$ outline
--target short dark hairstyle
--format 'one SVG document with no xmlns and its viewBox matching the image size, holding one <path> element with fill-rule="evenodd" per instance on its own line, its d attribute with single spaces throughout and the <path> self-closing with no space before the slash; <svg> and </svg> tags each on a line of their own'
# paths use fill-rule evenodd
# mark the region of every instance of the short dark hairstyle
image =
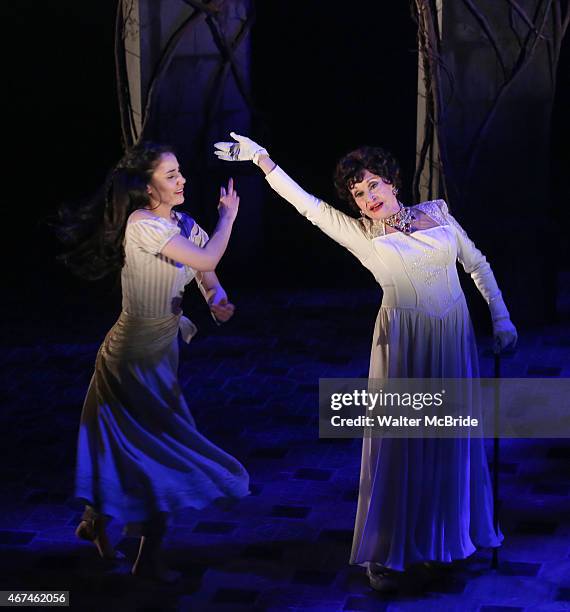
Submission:
<svg viewBox="0 0 570 612">
<path fill-rule="evenodd" d="M 356 183 L 361 181 L 366 170 L 381 177 L 386 183 L 390 183 L 399 189 L 401 185 L 400 167 L 396 159 L 387 151 L 379 147 L 362 146 L 352 151 L 340 159 L 337 164 L 334 177 L 334 181 L 338 197 L 349 204 L 359 214 L 360 210 L 356 204 L 350 190 Z"/>
</svg>

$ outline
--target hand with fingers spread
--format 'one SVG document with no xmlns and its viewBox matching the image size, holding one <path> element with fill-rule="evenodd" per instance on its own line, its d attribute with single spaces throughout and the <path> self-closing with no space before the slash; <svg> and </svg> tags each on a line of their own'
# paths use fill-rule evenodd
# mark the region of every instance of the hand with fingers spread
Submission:
<svg viewBox="0 0 570 612">
<path fill-rule="evenodd" d="M 251 161 L 259 166 L 259 158 L 263 155 L 268 155 L 268 152 L 260 145 L 249 138 L 238 134 L 234 132 L 230 132 L 230 136 L 234 138 L 235 142 L 219 142 L 215 143 L 215 153 L 218 158 L 227 161 Z"/>
<path fill-rule="evenodd" d="M 218 208 L 220 219 L 226 219 L 233 221 L 237 215 L 240 199 L 234 187 L 233 178 L 229 178 L 227 189 L 222 186 L 220 189 L 220 198 Z"/>
</svg>

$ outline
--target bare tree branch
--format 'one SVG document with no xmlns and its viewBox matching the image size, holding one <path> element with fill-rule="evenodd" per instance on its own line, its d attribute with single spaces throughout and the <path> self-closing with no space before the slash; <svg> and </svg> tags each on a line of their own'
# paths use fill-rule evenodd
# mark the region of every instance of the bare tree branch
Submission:
<svg viewBox="0 0 570 612">
<path fill-rule="evenodd" d="M 213 39 L 220 52 L 221 55 L 225 62 L 229 62 L 239 91 L 250 108 L 253 109 L 254 103 L 251 97 L 243 76 L 235 58 L 235 50 L 249 32 L 253 24 L 255 18 L 253 12 L 251 12 L 233 41 L 229 43 L 217 16 L 207 18 L 207 22 L 212 33 Z"/>
<path fill-rule="evenodd" d="M 136 127 L 135 127 L 130 95 L 130 91 L 126 66 L 124 42 L 125 26 L 128 16 L 123 14 L 123 4 L 122 0 L 118 0 L 115 21 L 114 57 L 115 59 L 115 71 L 121 130 L 121 138 L 124 151 L 131 146 L 136 138 Z"/>
<path fill-rule="evenodd" d="M 511 31 L 514 35 L 518 44 L 519 52 L 523 45 L 522 38 L 517 29 L 517 25 L 515 19 L 515 12 L 512 5 L 509 10 L 509 24 Z"/>
<path fill-rule="evenodd" d="M 418 46 L 424 74 L 425 100 L 425 122 L 423 127 L 424 131 L 413 180 L 413 195 L 414 199 L 420 199 L 420 187 L 421 177 L 428 163 L 430 192 L 427 196 L 432 197 L 441 195 L 431 193 L 431 188 L 434 170 L 438 172 L 441 186 L 446 197 L 448 196 L 446 177 L 442 170 L 446 157 L 445 143 L 441 142 L 438 135 L 439 126 L 444 118 L 446 105 L 443 99 L 441 83 L 440 68 L 450 79 L 450 100 L 453 95 L 453 81 L 451 73 L 441 59 L 440 47 L 441 43 L 441 35 L 437 21 L 435 6 L 428 0 L 415 0 L 416 13 L 414 17 L 418 26 Z"/>
<path fill-rule="evenodd" d="M 497 40 L 496 39 L 493 33 L 490 25 L 484 15 L 476 8 L 471 0 L 463 0 L 464 3 L 469 9 L 472 14 L 479 23 L 483 31 L 487 37 L 495 51 L 499 63 L 503 72 L 504 78 L 507 78 L 507 70 L 505 61 Z"/>
<path fill-rule="evenodd" d="M 521 18 L 531 31 L 538 35 L 538 31 L 534 23 L 527 14 L 521 6 L 514 0 L 507 0 L 512 8 Z"/>
<path fill-rule="evenodd" d="M 468 180 L 472 174 L 477 160 L 481 142 L 486 135 L 491 124 L 503 99 L 524 70 L 530 63 L 536 49 L 539 41 L 544 40 L 542 34 L 546 25 L 547 19 L 553 0 L 547 0 L 547 5 L 544 11 L 542 21 L 532 44 L 527 51 L 525 46 L 521 52 L 518 60 L 509 78 L 500 87 L 491 107 L 477 131 L 470 145 L 470 157 L 467 175 Z"/>
<path fill-rule="evenodd" d="M 466 9 L 476 19 L 494 51 L 503 73 L 503 81 L 497 88 L 495 96 L 467 148 L 467 172 L 462 176 L 461 183 L 469 181 L 479 160 L 483 142 L 487 141 L 498 112 L 508 95 L 535 58 L 538 49 L 544 49 L 550 70 L 552 91 L 555 87 L 556 71 L 563 37 L 570 23 L 570 0 L 538 0 L 534 3 L 533 16 L 530 16 L 519 0 L 503 0 L 508 9 L 512 33 L 517 39 L 519 51 L 509 67 L 506 61 L 507 56 L 503 51 L 490 23 L 474 0 L 463 0 Z M 449 181 L 453 179 L 448 172 L 447 140 L 444 128 L 447 101 L 442 100 L 442 76 L 448 74 L 447 68 L 441 57 L 441 40 L 438 34 L 437 8 L 432 0 L 412 0 L 414 18 L 418 25 L 418 39 L 419 53 L 424 65 L 426 123 L 423 127 L 423 140 L 420 144 L 413 184 L 415 197 L 419 191 L 420 179 L 426 169 L 426 163 L 430 163 L 430 173 L 434 162 L 433 157 L 434 143 L 438 142 L 445 190 L 450 187 Z M 521 38 L 522 32 L 517 31 L 515 14 L 528 29 Z M 453 75 L 449 74 L 450 83 L 453 85 Z"/>
<path fill-rule="evenodd" d="M 188 29 L 197 24 L 200 20 L 205 18 L 205 12 L 196 11 L 187 18 L 182 23 L 169 38 L 153 71 L 149 84 L 143 116 L 140 138 L 143 138 L 148 125 L 155 94 L 162 76 L 164 75 L 174 56 L 174 51 Z"/>
<path fill-rule="evenodd" d="M 166 72 L 179 43 L 191 27 L 196 27 L 201 20 L 205 20 L 211 32 L 222 58 L 222 64 L 219 72 L 213 83 L 211 97 L 206 105 L 206 130 L 211 121 L 214 110 L 217 108 L 230 67 L 231 68 L 239 90 L 247 104 L 253 109 L 253 103 L 244 79 L 235 58 L 235 50 L 250 31 L 254 18 L 250 13 L 233 41 L 229 43 L 223 32 L 219 18 L 226 0 L 213 0 L 209 2 L 201 2 L 197 0 L 181 0 L 195 10 L 176 30 L 169 38 L 153 71 L 149 84 L 143 116 L 140 138 L 144 135 L 148 127 L 157 90 L 162 77 Z"/>
<path fill-rule="evenodd" d="M 205 13 L 210 16 L 214 16 L 218 14 L 221 7 L 221 4 L 209 2 L 205 3 L 198 0 L 184 0 L 182 1 L 191 6 L 197 10 Z"/>
</svg>

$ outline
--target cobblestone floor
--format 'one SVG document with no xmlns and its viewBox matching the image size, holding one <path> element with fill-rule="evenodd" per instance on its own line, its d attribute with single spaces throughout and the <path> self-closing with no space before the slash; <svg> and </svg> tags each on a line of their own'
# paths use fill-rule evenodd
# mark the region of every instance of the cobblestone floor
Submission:
<svg viewBox="0 0 570 612">
<path fill-rule="evenodd" d="M 69 310 L 42 318 L 24 313 L 10 320 L 1 354 L 2 400 L 2 499 L 0 515 L 0 589 L 69 590 L 74 610 L 317 610 L 422 610 L 541 611 L 570 610 L 570 443 L 566 440 L 503 440 L 501 471 L 502 527 L 505 534 L 498 571 L 489 570 L 490 551 L 479 551 L 457 569 L 431 584 L 427 591 L 384 596 L 371 590 L 361 568 L 347 566 L 356 506 L 360 444 L 358 440 L 318 440 L 316 406 L 318 377 L 366 376 L 371 332 L 380 296 L 374 291 L 316 291 L 310 292 L 272 292 L 261 297 L 245 292 L 237 300 L 239 312 L 229 325 L 214 329 L 203 311 L 196 316 L 202 333 L 181 351 L 181 376 L 189 404 L 202 431 L 245 464 L 252 477 L 252 495 L 230 508 L 212 507 L 202 511 L 188 510 L 176 516 L 166 544 L 169 563 L 184 573 L 176 586 L 159 586 L 130 577 L 128 562 L 109 565 L 98 559 L 90 545 L 76 540 L 72 534 L 81 510 L 71 497 L 78 416 L 98 345 L 115 314 L 70 303 Z M 570 376 L 570 331 L 566 328 L 556 327 L 522 333 L 518 353 L 503 360 L 504 376 Z M 112 523 L 110 532 L 119 549 L 132 559 L 137 541 L 121 536 L 121 525 Z M 482 374 L 491 376 L 492 362 L 488 337 L 480 340 Z"/>
</svg>

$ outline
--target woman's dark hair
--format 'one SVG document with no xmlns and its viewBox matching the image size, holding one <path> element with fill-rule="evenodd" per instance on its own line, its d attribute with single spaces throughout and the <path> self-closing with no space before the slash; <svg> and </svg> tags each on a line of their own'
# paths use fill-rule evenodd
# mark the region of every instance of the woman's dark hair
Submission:
<svg viewBox="0 0 570 612">
<path fill-rule="evenodd" d="M 399 189 L 401 185 L 400 169 L 398 162 L 390 153 L 379 147 L 362 146 L 352 151 L 339 160 L 336 167 L 334 178 L 337 195 L 351 206 L 359 214 L 360 210 L 356 204 L 350 190 L 355 184 L 361 181 L 366 170 L 381 177 L 386 183 L 390 183 Z"/>
<path fill-rule="evenodd" d="M 173 153 L 172 147 L 149 142 L 142 142 L 131 148 L 108 174 L 104 184 L 91 199 L 78 206 L 63 205 L 58 212 L 59 219 L 54 225 L 58 237 L 69 250 L 58 258 L 77 275 L 90 280 L 97 280 L 121 269 L 124 262 L 123 240 L 128 217 L 134 211 L 148 206 L 150 202 L 147 186 L 162 155 L 166 153 Z"/>
</svg>

